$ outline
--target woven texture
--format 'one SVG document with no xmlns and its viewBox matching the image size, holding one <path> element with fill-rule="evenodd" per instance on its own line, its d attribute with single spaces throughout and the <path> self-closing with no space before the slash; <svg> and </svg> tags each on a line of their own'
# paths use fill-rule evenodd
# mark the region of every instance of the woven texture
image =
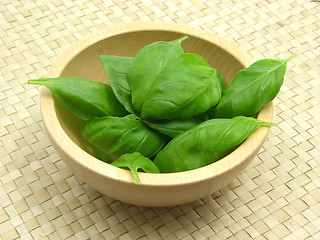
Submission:
<svg viewBox="0 0 320 240">
<path fill-rule="evenodd" d="M 1 0 L 0 7 L 0 90 L 0 239 L 9 239 L 186 239 L 320 239 L 320 155 L 319 151 L 320 133 L 320 2 L 315 0 L 288 0 L 268 1 L 246 0 L 242 1 L 144 0 L 115 0 L 111 1 L 95 0 L 33 1 Z M 180 23 L 210 31 L 232 42 L 255 60 L 263 58 L 286 58 L 294 52 L 299 56 L 289 63 L 283 87 L 275 100 L 274 121 L 279 127 L 272 127 L 263 148 L 247 169 L 223 189 L 200 200 L 185 205 L 167 208 L 146 208 L 125 204 L 102 195 L 74 177 L 51 145 L 44 130 L 40 112 L 38 87 L 26 85 L 27 80 L 44 77 L 57 55 L 78 40 L 100 29 L 129 22 L 153 20 Z"/>
</svg>

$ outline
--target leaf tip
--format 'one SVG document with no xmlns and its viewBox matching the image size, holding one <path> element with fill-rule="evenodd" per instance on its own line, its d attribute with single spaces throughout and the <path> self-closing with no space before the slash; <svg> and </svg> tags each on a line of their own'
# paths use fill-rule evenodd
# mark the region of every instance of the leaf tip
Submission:
<svg viewBox="0 0 320 240">
<path fill-rule="evenodd" d="M 35 84 L 35 80 L 30 80 L 26 83 L 29 84 Z"/>
<path fill-rule="evenodd" d="M 262 121 L 262 125 L 264 126 L 271 127 L 275 126 L 273 127 L 279 126 L 275 123 Z"/>
<path fill-rule="evenodd" d="M 27 84 L 39 85 L 40 83 L 47 79 L 48 78 L 43 78 L 39 79 L 33 79 L 28 81 Z"/>
</svg>

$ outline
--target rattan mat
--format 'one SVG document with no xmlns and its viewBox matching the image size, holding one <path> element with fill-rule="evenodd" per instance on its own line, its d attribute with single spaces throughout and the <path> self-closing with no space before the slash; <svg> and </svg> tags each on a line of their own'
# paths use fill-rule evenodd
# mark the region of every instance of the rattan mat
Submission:
<svg viewBox="0 0 320 240">
<path fill-rule="evenodd" d="M 319 106 L 320 100 L 320 2 L 316 0 L 273 0 L 215 1 L 167 0 L 163 1 L 149 0 L 115 0 L 111 1 L 95 0 L 34 1 L 1 0 L 0 7 L 0 70 L 1 74 L 0 85 L 0 238 L 8 239 L 179 239 L 320 239 L 320 156 L 318 147 L 320 142 Z M 44 77 L 55 58 L 73 43 L 89 34 L 104 28 L 130 22 L 152 20 L 180 23 L 200 28 L 218 35 L 232 42 L 251 56 L 255 60 L 268 57 L 285 58 L 295 51 L 298 55 L 289 65 L 284 84 L 275 102 L 274 122 L 279 126 L 272 128 L 260 152 L 247 169 L 223 189 L 200 200 L 185 205 L 167 208 L 147 208 L 125 204 L 102 195 L 74 177 L 51 145 L 44 130 L 40 114 L 39 97 L 39 88 L 26 85 L 27 80 Z"/>
</svg>

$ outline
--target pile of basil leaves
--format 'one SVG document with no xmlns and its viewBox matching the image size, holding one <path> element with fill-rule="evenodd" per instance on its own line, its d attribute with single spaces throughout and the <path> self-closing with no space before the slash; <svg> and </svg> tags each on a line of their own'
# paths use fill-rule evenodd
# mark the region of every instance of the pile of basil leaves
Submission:
<svg viewBox="0 0 320 240">
<path fill-rule="evenodd" d="M 278 93 L 283 82 L 288 61 L 294 58 L 295 54 L 285 60 L 263 59 L 238 72 L 229 87 L 223 76 L 215 69 L 210 66 L 202 56 L 192 53 L 184 53 L 180 43 L 189 37 L 185 36 L 169 42 L 162 41 L 151 43 L 140 50 L 135 57 L 125 57 L 110 55 L 104 55 L 100 56 L 109 80 L 110 85 L 76 77 L 45 78 L 36 80 L 29 80 L 29 84 L 42 85 L 50 89 L 55 96 L 76 116 L 84 121 L 82 128 L 82 136 L 90 144 L 96 157 L 105 162 L 118 167 L 130 169 L 136 182 L 141 183 L 137 171 L 142 170 L 148 173 L 166 173 L 186 171 L 202 167 L 212 163 L 227 155 L 243 142 L 254 130 L 261 126 L 271 126 L 275 124 L 257 120 L 253 116 L 257 114 L 264 105 L 274 99 Z"/>
</svg>

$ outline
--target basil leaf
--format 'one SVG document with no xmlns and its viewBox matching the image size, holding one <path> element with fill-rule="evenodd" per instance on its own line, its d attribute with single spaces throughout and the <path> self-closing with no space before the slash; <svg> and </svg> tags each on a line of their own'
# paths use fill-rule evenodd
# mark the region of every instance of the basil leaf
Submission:
<svg viewBox="0 0 320 240">
<path fill-rule="evenodd" d="M 133 63 L 129 69 L 127 75 L 132 97 L 132 103 L 137 112 L 141 113 L 141 109 L 147 93 L 156 76 L 162 69 L 171 58 L 179 55 L 183 53 L 181 46 L 181 42 L 187 38 L 189 38 L 186 36 L 176 40 L 168 42 L 162 41 L 152 43 L 142 48 L 136 55 Z"/>
<path fill-rule="evenodd" d="M 60 77 L 58 78 L 44 78 L 36 80 L 29 80 L 28 84 L 42 85 L 48 88 L 64 105 L 69 111 L 82 120 L 87 120 L 91 118 L 107 116 L 126 116 L 128 113 L 116 98 L 110 86 L 109 85 L 77 77 Z"/>
<path fill-rule="evenodd" d="M 214 119 L 208 120 L 185 132 L 172 139 L 157 155 L 154 160 L 154 162 L 158 167 L 162 173 L 186 171 L 202 167 L 212 163 L 220 159 L 232 151 L 238 146 L 256 129 L 260 126 L 274 126 L 274 124 L 262 121 L 249 117 L 240 116 L 230 119 Z"/>
<path fill-rule="evenodd" d="M 144 123 L 151 128 L 156 130 L 161 133 L 173 138 L 180 134 L 181 133 L 199 124 L 204 121 L 208 120 L 209 118 L 209 113 L 205 113 L 200 115 L 192 117 L 188 119 L 178 120 L 177 119 L 171 120 L 158 120 L 150 121 L 142 119 L 140 120 Z"/>
<path fill-rule="evenodd" d="M 111 160 L 109 155 L 104 152 L 106 151 L 104 151 L 92 144 L 89 144 L 91 147 L 93 151 L 94 156 L 99 159 L 107 163 L 111 163 L 113 161 Z"/>
<path fill-rule="evenodd" d="M 199 55 L 191 53 L 185 53 L 173 58 L 172 58 L 157 76 L 147 92 L 145 98 L 141 111 L 141 118 L 146 119 L 165 119 L 169 120 L 174 119 L 185 119 L 203 113 L 218 103 L 221 97 L 221 85 L 216 73 L 216 70 L 209 66 L 205 59 Z"/>
<path fill-rule="evenodd" d="M 140 179 L 138 175 L 138 170 L 140 169 L 147 173 L 160 173 L 160 172 L 158 168 L 150 159 L 145 157 L 138 152 L 135 152 L 130 154 L 128 153 L 121 156 L 118 159 L 111 163 L 111 165 L 122 168 L 129 169 L 132 173 L 135 180 L 138 184 L 142 184 L 141 183 Z"/>
<path fill-rule="evenodd" d="M 236 116 L 252 116 L 259 112 L 262 107 L 267 103 L 273 100 L 279 92 L 284 80 L 284 77 L 288 62 L 296 56 L 295 54 L 285 60 L 267 59 L 263 59 L 256 62 L 247 68 L 242 70 L 237 73 L 228 89 L 224 91 L 223 95 L 219 103 L 216 107 L 216 117 L 225 117 L 230 118 Z"/>
<path fill-rule="evenodd" d="M 109 83 L 113 90 L 117 98 L 125 108 L 125 109 L 131 113 L 134 113 L 135 111 L 132 105 L 131 98 L 131 91 L 127 79 L 127 73 L 128 69 L 133 63 L 133 57 L 123 57 L 111 55 L 103 55 L 99 56 L 101 60 L 104 65 L 104 68 L 107 74 L 109 79 Z"/>
<path fill-rule="evenodd" d="M 107 162 L 111 162 L 117 159 L 123 154 L 128 153 L 139 152 L 146 157 L 151 158 L 155 156 L 164 146 L 169 139 L 165 136 L 152 130 L 144 125 L 141 121 L 135 119 L 134 115 L 129 115 L 125 117 L 109 117 L 96 118 L 85 121 L 82 127 L 82 134 L 84 138 L 93 148 L 94 153 L 102 160 Z"/>
<path fill-rule="evenodd" d="M 221 89 L 222 93 L 226 91 L 226 90 L 229 86 L 226 80 L 222 74 L 218 71 L 216 70 L 215 72 L 216 76 L 219 80 L 220 81 Z"/>
</svg>

